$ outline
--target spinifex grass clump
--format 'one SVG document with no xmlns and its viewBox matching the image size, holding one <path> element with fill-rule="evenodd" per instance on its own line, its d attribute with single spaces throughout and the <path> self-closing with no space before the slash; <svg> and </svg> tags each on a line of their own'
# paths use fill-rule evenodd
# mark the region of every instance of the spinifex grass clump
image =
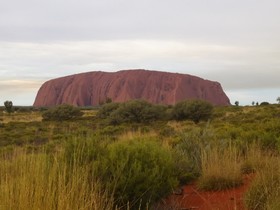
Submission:
<svg viewBox="0 0 280 210">
<path fill-rule="evenodd" d="M 55 209 L 60 210 L 79 210 L 83 209 L 88 210 L 104 210 L 113 209 L 113 203 L 106 191 L 101 186 L 97 179 L 94 182 L 88 183 L 89 167 L 73 166 L 70 170 L 67 166 L 66 161 L 62 155 L 55 154 L 53 155 L 48 155 L 44 152 L 37 154 L 33 153 L 29 153 L 23 149 L 18 149 L 13 152 L 8 154 L 2 154 L 0 158 L 0 209 L 3 210 L 19 209 L 38 210 L 38 209 L 45 210 Z"/>
<path fill-rule="evenodd" d="M 259 143 L 252 143 L 246 149 L 245 155 L 244 156 L 244 160 L 241 165 L 241 170 L 242 174 L 251 174 L 257 172 L 258 170 L 262 170 L 263 166 L 265 165 L 266 157 L 268 156 L 267 152 L 262 151 L 260 146 Z"/>
<path fill-rule="evenodd" d="M 205 149 L 207 148 L 202 149 L 201 158 L 201 176 L 198 181 L 198 187 L 203 190 L 212 190 L 216 191 L 218 190 L 222 190 L 235 187 L 242 184 L 242 179 L 238 154 L 234 147 L 230 147 L 227 149 L 221 150 L 217 147 L 209 149 Z"/>
<path fill-rule="evenodd" d="M 260 167 L 256 173 L 256 176 L 251 185 L 245 196 L 245 204 L 248 209 L 261 210 L 278 210 L 280 207 L 280 199 L 279 201 L 280 195 L 280 161 L 279 157 L 275 157 L 266 155 L 267 156 L 263 156 L 263 163 L 261 169 Z"/>
</svg>

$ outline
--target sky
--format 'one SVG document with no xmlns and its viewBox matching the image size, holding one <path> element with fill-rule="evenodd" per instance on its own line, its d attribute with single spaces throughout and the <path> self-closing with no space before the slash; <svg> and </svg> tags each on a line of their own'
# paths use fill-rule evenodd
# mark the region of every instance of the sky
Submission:
<svg viewBox="0 0 280 210">
<path fill-rule="evenodd" d="M 108 71 L 113 72 L 126 69 L 146 69 L 189 74 L 220 82 L 232 104 L 238 100 L 240 105 L 251 105 L 253 101 L 258 102 L 266 101 L 274 104 L 280 95 L 280 0 L 274 0 L 136 0 L 44 0 L 0 0 L 0 103 L 10 99 L 14 105 L 32 105 L 40 87 L 45 81 L 62 76 L 92 71 Z"/>
</svg>

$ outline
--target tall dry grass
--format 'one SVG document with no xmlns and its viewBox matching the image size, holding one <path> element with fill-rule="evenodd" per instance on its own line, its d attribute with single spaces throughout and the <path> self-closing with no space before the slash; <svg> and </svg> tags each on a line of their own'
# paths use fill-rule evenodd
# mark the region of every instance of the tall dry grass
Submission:
<svg viewBox="0 0 280 210">
<path fill-rule="evenodd" d="M 280 195 L 280 160 L 279 156 L 272 155 L 264 153 L 260 161 L 256 170 L 256 174 L 254 179 L 250 187 L 246 193 L 245 198 L 245 204 L 248 209 L 259 210 L 276 210 L 280 209 L 280 199 L 279 201 Z"/>
<path fill-rule="evenodd" d="M 17 149 L 9 154 L 2 154 L 0 158 L 0 210 L 12 210 L 16 209 L 25 210 L 51 210 L 105 210 L 114 209 L 113 201 L 109 194 L 102 187 L 100 183 L 96 180 L 89 182 L 89 178 L 90 169 L 86 167 L 74 166 L 69 170 L 63 155 L 49 155 L 45 153 L 29 153 L 23 149 Z"/>
<path fill-rule="evenodd" d="M 198 181 L 198 187 L 203 190 L 221 190 L 238 186 L 238 185 L 242 184 L 241 161 L 241 157 L 237 148 L 231 145 L 227 148 L 221 149 L 218 145 L 211 148 L 201 148 L 201 175 Z"/>
</svg>

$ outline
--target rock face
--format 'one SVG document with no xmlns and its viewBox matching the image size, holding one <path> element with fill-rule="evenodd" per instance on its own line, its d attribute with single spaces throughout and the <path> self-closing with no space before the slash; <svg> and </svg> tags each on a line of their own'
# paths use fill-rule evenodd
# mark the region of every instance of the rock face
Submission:
<svg viewBox="0 0 280 210">
<path fill-rule="evenodd" d="M 52 106 L 65 103 L 77 106 L 92 106 L 101 104 L 110 98 L 114 102 L 124 102 L 133 99 L 143 99 L 155 104 L 175 104 L 175 103 L 185 99 L 202 99 L 210 102 L 215 105 L 229 105 L 230 103 L 229 99 L 223 91 L 222 87 L 219 83 L 186 74 L 171 73 L 155 71 L 141 70 L 124 70 L 112 73 L 108 72 L 91 72 L 78 74 L 59 78 L 48 81 L 43 84 L 39 90 L 35 99 L 34 106 Z"/>
</svg>

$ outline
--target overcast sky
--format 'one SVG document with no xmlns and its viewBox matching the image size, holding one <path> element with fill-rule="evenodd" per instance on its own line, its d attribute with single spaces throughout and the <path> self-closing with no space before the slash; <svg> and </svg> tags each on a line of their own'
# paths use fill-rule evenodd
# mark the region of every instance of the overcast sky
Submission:
<svg viewBox="0 0 280 210">
<path fill-rule="evenodd" d="M 8 0 L 0 0 L 0 103 L 11 99 L 15 105 L 32 105 L 38 90 L 42 83 L 53 78 L 78 73 L 92 71 L 115 71 L 125 69 L 147 69 L 192 74 L 203 78 L 220 82 L 232 103 L 239 101 L 242 105 L 265 101 L 276 103 L 276 99 L 280 94 L 280 0 L 274 0 L 136 0 Z"/>
</svg>

